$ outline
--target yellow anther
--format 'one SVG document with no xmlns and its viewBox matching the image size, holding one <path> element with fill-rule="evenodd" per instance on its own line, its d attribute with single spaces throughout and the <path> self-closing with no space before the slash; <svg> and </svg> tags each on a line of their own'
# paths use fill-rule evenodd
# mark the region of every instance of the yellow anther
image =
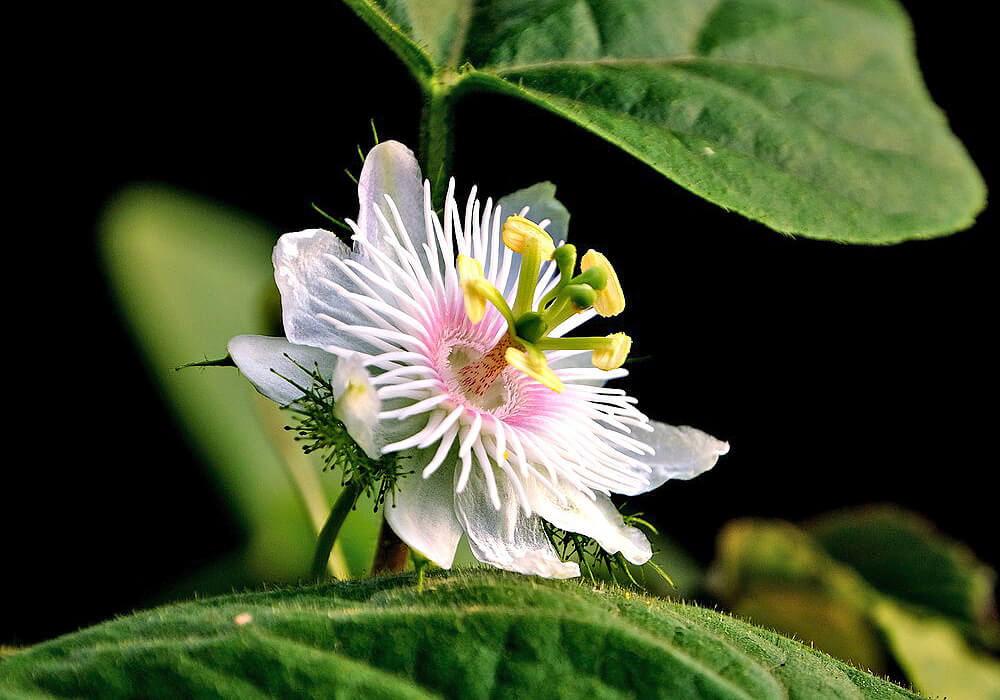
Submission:
<svg viewBox="0 0 1000 700">
<path fill-rule="evenodd" d="M 535 241 L 537 245 L 537 250 L 541 260 L 548 260 L 552 258 L 555 248 L 552 238 L 541 228 L 535 223 L 524 217 L 516 215 L 507 218 L 502 228 L 502 238 L 505 245 L 515 252 L 524 253 L 529 240 Z"/>
<path fill-rule="evenodd" d="M 629 336 L 624 333 L 615 333 L 605 337 L 612 342 L 608 347 L 595 349 L 592 354 L 592 362 L 595 367 L 606 371 L 615 369 L 621 366 L 627 357 L 631 348 L 632 340 Z"/>
<path fill-rule="evenodd" d="M 457 269 L 464 298 L 466 311 L 470 320 L 474 323 L 481 321 L 486 311 L 489 301 L 485 293 L 484 285 L 488 286 L 481 263 L 477 260 L 464 255 L 460 254 L 457 257 Z"/>
<path fill-rule="evenodd" d="M 562 382 L 549 367 L 542 352 L 530 347 L 525 352 L 511 346 L 506 350 L 505 357 L 507 363 L 526 374 L 548 388 L 556 392 L 561 392 L 565 389 Z"/>
<path fill-rule="evenodd" d="M 583 272 L 593 267 L 598 267 L 604 271 L 607 278 L 607 282 L 603 289 L 598 291 L 594 307 L 598 314 L 604 317 L 614 316 L 622 312 L 625 307 L 625 300 L 619 280 L 611 264 L 603 254 L 591 249 L 583 257 L 581 261 L 581 268 Z"/>
</svg>

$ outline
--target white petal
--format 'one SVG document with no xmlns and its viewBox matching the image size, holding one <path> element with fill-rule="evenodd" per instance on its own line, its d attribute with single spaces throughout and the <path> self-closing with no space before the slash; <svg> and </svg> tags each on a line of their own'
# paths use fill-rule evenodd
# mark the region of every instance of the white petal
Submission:
<svg viewBox="0 0 1000 700">
<path fill-rule="evenodd" d="M 368 321 L 360 316 L 351 304 L 339 296 L 329 285 L 328 280 L 351 289 L 354 285 L 327 256 L 345 259 L 350 255 L 350 249 L 333 233 L 319 228 L 284 234 L 278 241 L 272 255 L 276 283 L 281 294 L 283 324 L 286 336 L 294 343 L 322 347 L 331 345 L 369 353 L 372 348 L 351 334 L 340 330 L 320 316 L 333 316 L 348 324 L 367 325 Z"/>
<path fill-rule="evenodd" d="M 635 495 L 657 488 L 669 479 L 689 480 L 712 468 L 720 457 L 729 451 L 729 444 L 690 426 L 672 426 L 656 421 L 649 421 L 655 431 L 642 434 L 641 440 L 654 448 L 655 454 L 636 457 L 652 467 L 652 472 L 648 475 L 649 487 L 621 492 L 627 495 Z"/>
<path fill-rule="evenodd" d="M 545 533 L 541 521 L 536 515 L 526 516 L 518 503 L 513 486 L 503 472 L 493 470 L 502 506 L 498 511 L 491 502 L 485 477 L 479 467 L 472 469 L 465 490 L 454 495 L 455 512 L 468 537 L 472 552 L 479 561 L 507 570 L 551 578 L 569 578 L 579 576 L 579 566 L 573 562 L 561 562 Z M 453 471 L 456 479 L 459 469 Z"/>
<path fill-rule="evenodd" d="M 416 249 L 420 250 L 419 242 L 426 241 L 423 188 L 420 167 L 412 151 L 400 142 L 390 140 L 378 144 L 368 152 L 358 181 L 359 213 L 357 222 L 361 236 L 388 253 L 388 247 L 381 240 L 384 231 L 373 209 L 378 205 L 389 222 L 393 221 L 393 215 L 385 200 L 386 193 L 392 199 L 398 210 L 402 222 Z M 358 251 L 362 257 L 366 254 L 362 251 Z"/>
<path fill-rule="evenodd" d="M 375 433 L 381 403 L 370 377 L 359 356 L 353 353 L 339 361 L 333 374 L 332 385 L 335 400 L 334 411 L 335 417 L 342 421 L 351 436 L 372 459 L 377 459 L 381 454 L 381 446 L 376 444 Z"/>
<path fill-rule="evenodd" d="M 553 183 L 545 181 L 511 193 L 501 198 L 497 203 L 502 209 L 501 224 L 509 216 L 518 214 L 526 207 L 530 207 L 526 217 L 535 222 L 540 222 L 546 219 L 551 220 L 546 229 L 557 246 L 566 241 L 570 215 L 564 205 L 555 197 L 556 187 Z M 520 254 L 515 254 L 512 261 L 506 289 L 501 290 L 505 296 L 509 295 L 516 285 L 521 263 Z M 484 268 L 489 270 L 489 253 Z M 504 249 L 501 244 L 500 249 L 501 255 Z"/>
<path fill-rule="evenodd" d="M 455 514 L 452 469 L 443 467 L 435 471 L 426 480 L 420 475 L 435 453 L 434 449 L 424 450 L 408 450 L 400 453 L 401 463 L 414 472 L 399 481 L 394 503 L 391 496 L 387 497 L 384 512 L 385 517 L 395 533 L 409 546 L 428 557 L 432 562 L 444 568 L 450 568 L 463 530 Z"/>
<path fill-rule="evenodd" d="M 594 501 L 579 490 L 564 481 L 558 488 L 566 502 L 562 502 L 547 488 L 532 479 L 526 486 L 532 508 L 538 515 L 559 528 L 591 537 L 606 551 L 612 554 L 619 552 L 629 561 L 637 565 L 645 563 L 652 555 L 650 543 L 639 529 L 624 524 L 622 516 L 608 497 L 598 492 Z"/>
<path fill-rule="evenodd" d="M 303 395 L 302 391 L 292 384 L 289 380 L 305 388 L 311 388 L 312 378 L 287 357 L 291 357 L 295 362 L 311 371 L 317 366 L 324 377 L 331 377 L 337 362 L 336 357 L 319 349 L 290 343 L 285 338 L 248 335 L 241 335 L 231 339 L 228 344 L 228 352 L 240 370 L 260 393 L 282 405 L 290 404 Z"/>
</svg>

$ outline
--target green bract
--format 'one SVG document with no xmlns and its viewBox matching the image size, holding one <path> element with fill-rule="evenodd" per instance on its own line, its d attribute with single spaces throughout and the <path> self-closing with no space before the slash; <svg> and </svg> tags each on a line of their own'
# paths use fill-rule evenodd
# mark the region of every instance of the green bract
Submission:
<svg viewBox="0 0 1000 700">
<path fill-rule="evenodd" d="M 782 232 L 855 243 L 887 243 L 946 234 L 970 226 L 986 200 L 982 178 L 927 93 L 918 70 L 908 18 L 893 0 L 498 0 L 494 2 L 403 0 L 347 0 L 347 4 L 399 55 L 424 88 L 428 101 L 424 122 L 424 165 L 432 179 L 448 160 L 448 113 L 453 98 L 468 90 L 491 91 L 523 99 L 569 119 L 618 146 L 696 194 Z"/>
<path fill-rule="evenodd" d="M 422 594 L 414 588 L 412 575 L 215 598 L 169 606 L 110 622 L 21 652 L 0 663 L 0 696 L 13 698 L 76 697 L 197 697 L 478 698 L 501 697 L 562 698 L 787 698 L 791 697 L 914 698 L 912 693 L 791 640 L 714 611 L 611 589 L 469 570 L 459 574 L 428 576 Z"/>
</svg>

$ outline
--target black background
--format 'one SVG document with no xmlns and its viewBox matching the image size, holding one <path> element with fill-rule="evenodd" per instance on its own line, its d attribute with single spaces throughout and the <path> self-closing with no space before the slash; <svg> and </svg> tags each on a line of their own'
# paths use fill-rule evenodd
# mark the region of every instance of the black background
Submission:
<svg viewBox="0 0 1000 700">
<path fill-rule="evenodd" d="M 44 36 L 16 67 L 25 86 L 28 123 L 10 133 L 10 146 L 28 156 L 17 183 L 30 196 L 7 205 L 16 215 L 8 236 L 8 436 L 0 528 L 3 542 L 0 643 L 31 643 L 142 606 L 179 578 L 237 546 L 242 534 L 157 394 L 113 304 L 98 262 L 93 226 L 103 204 L 121 185 L 138 180 L 164 181 L 238 206 L 272 224 L 274 234 L 323 224 L 308 206 L 313 201 L 339 215 L 354 216 L 358 202 L 343 169 L 356 166 L 355 143 L 370 144 L 369 118 L 375 118 L 381 136 L 415 145 L 421 95 L 403 67 L 350 12 L 334 3 L 322 10 L 285 4 L 264 11 L 180 6 L 71 16 L 61 11 L 40 25 Z M 476 182 L 485 194 L 499 195 L 542 179 L 553 180 L 572 215 L 571 239 L 607 251 L 624 281 L 630 307 L 621 324 L 635 339 L 633 374 L 626 382 L 648 414 L 669 422 L 695 425 L 732 442 L 733 450 L 713 471 L 693 482 L 670 484 L 639 504 L 671 536 L 707 563 L 720 524 L 744 514 L 798 519 L 856 503 L 895 502 L 919 511 L 995 566 L 999 562 L 995 518 L 996 323 L 994 214 L 987 209 L 973 229 L 947 238 L 878 249 L 787 238 L 699 199 L 599 139 L 529 105 L 498 97 L 471 95 L 458 108 L 454 169 L 462 192 Z M 905 3 L 913 18 L 925 80 L 990 184 L 993 174 L 991 121 L 983 104 L 992 88 L 991 24 L 978 4 Z"/>
</svg>

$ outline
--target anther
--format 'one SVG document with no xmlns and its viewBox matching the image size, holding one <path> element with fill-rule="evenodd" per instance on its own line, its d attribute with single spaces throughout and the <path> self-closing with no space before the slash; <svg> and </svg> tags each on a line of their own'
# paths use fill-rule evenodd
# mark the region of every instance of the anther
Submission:
<svg viewBox="0 0 1000 700">
<path fill-rule="evenodd" d="M 548 388 L 556 392 L 564 391 L 564 385 L 557 375 L 550 369 L 542 352 L 530 346 L 526 346 L 524 352 L 511 346 L 505 351 L 505 358 L 507 363 L 526 374 Z"/>
<path fill-rule="evenodd" d="M 599 268 L 606 274 L 606 285 L 598 292 L 594 307 L 598 314 L 605 317 L 615 316 L 625 309 L 625 300 L 619 280 L 612 266 L 605 256 L 591 248 L 583 257 L 581 261 L 581 268 L 585 273 L 592 268 Z"/>
<path fill-rule="evenodd" d="M 555 248 L 552 238 L 540 227 L 535 223 L 524 217 L 515 215 L 507 218 L 502 229 L 502 237 L 504 244 L 514 252 L 525 253 L 532 241 L 537 247 L 537 253 L 542 260 L 548 260 L 552 258 Z"/>
<path fill-rule="evenodd" d="M 615 333 L 605 337 L 609 342 L 606 346 L 595 348 L 592 354 L 592 363 L 596 368 L 608 371 L 621 367 L 630 352 L 632 341 L 630 337 L 624 333 Z"/>
<path fill-rule="evenodd" d="M 466 312 L 470 320 L 474 323 L 481 321 L 485 313 L 489 301 L 481 285 L 487 284 L 481 263 L 477 260 L 459 253 L 456 264 L 465 303 Z"/>
</svg>

